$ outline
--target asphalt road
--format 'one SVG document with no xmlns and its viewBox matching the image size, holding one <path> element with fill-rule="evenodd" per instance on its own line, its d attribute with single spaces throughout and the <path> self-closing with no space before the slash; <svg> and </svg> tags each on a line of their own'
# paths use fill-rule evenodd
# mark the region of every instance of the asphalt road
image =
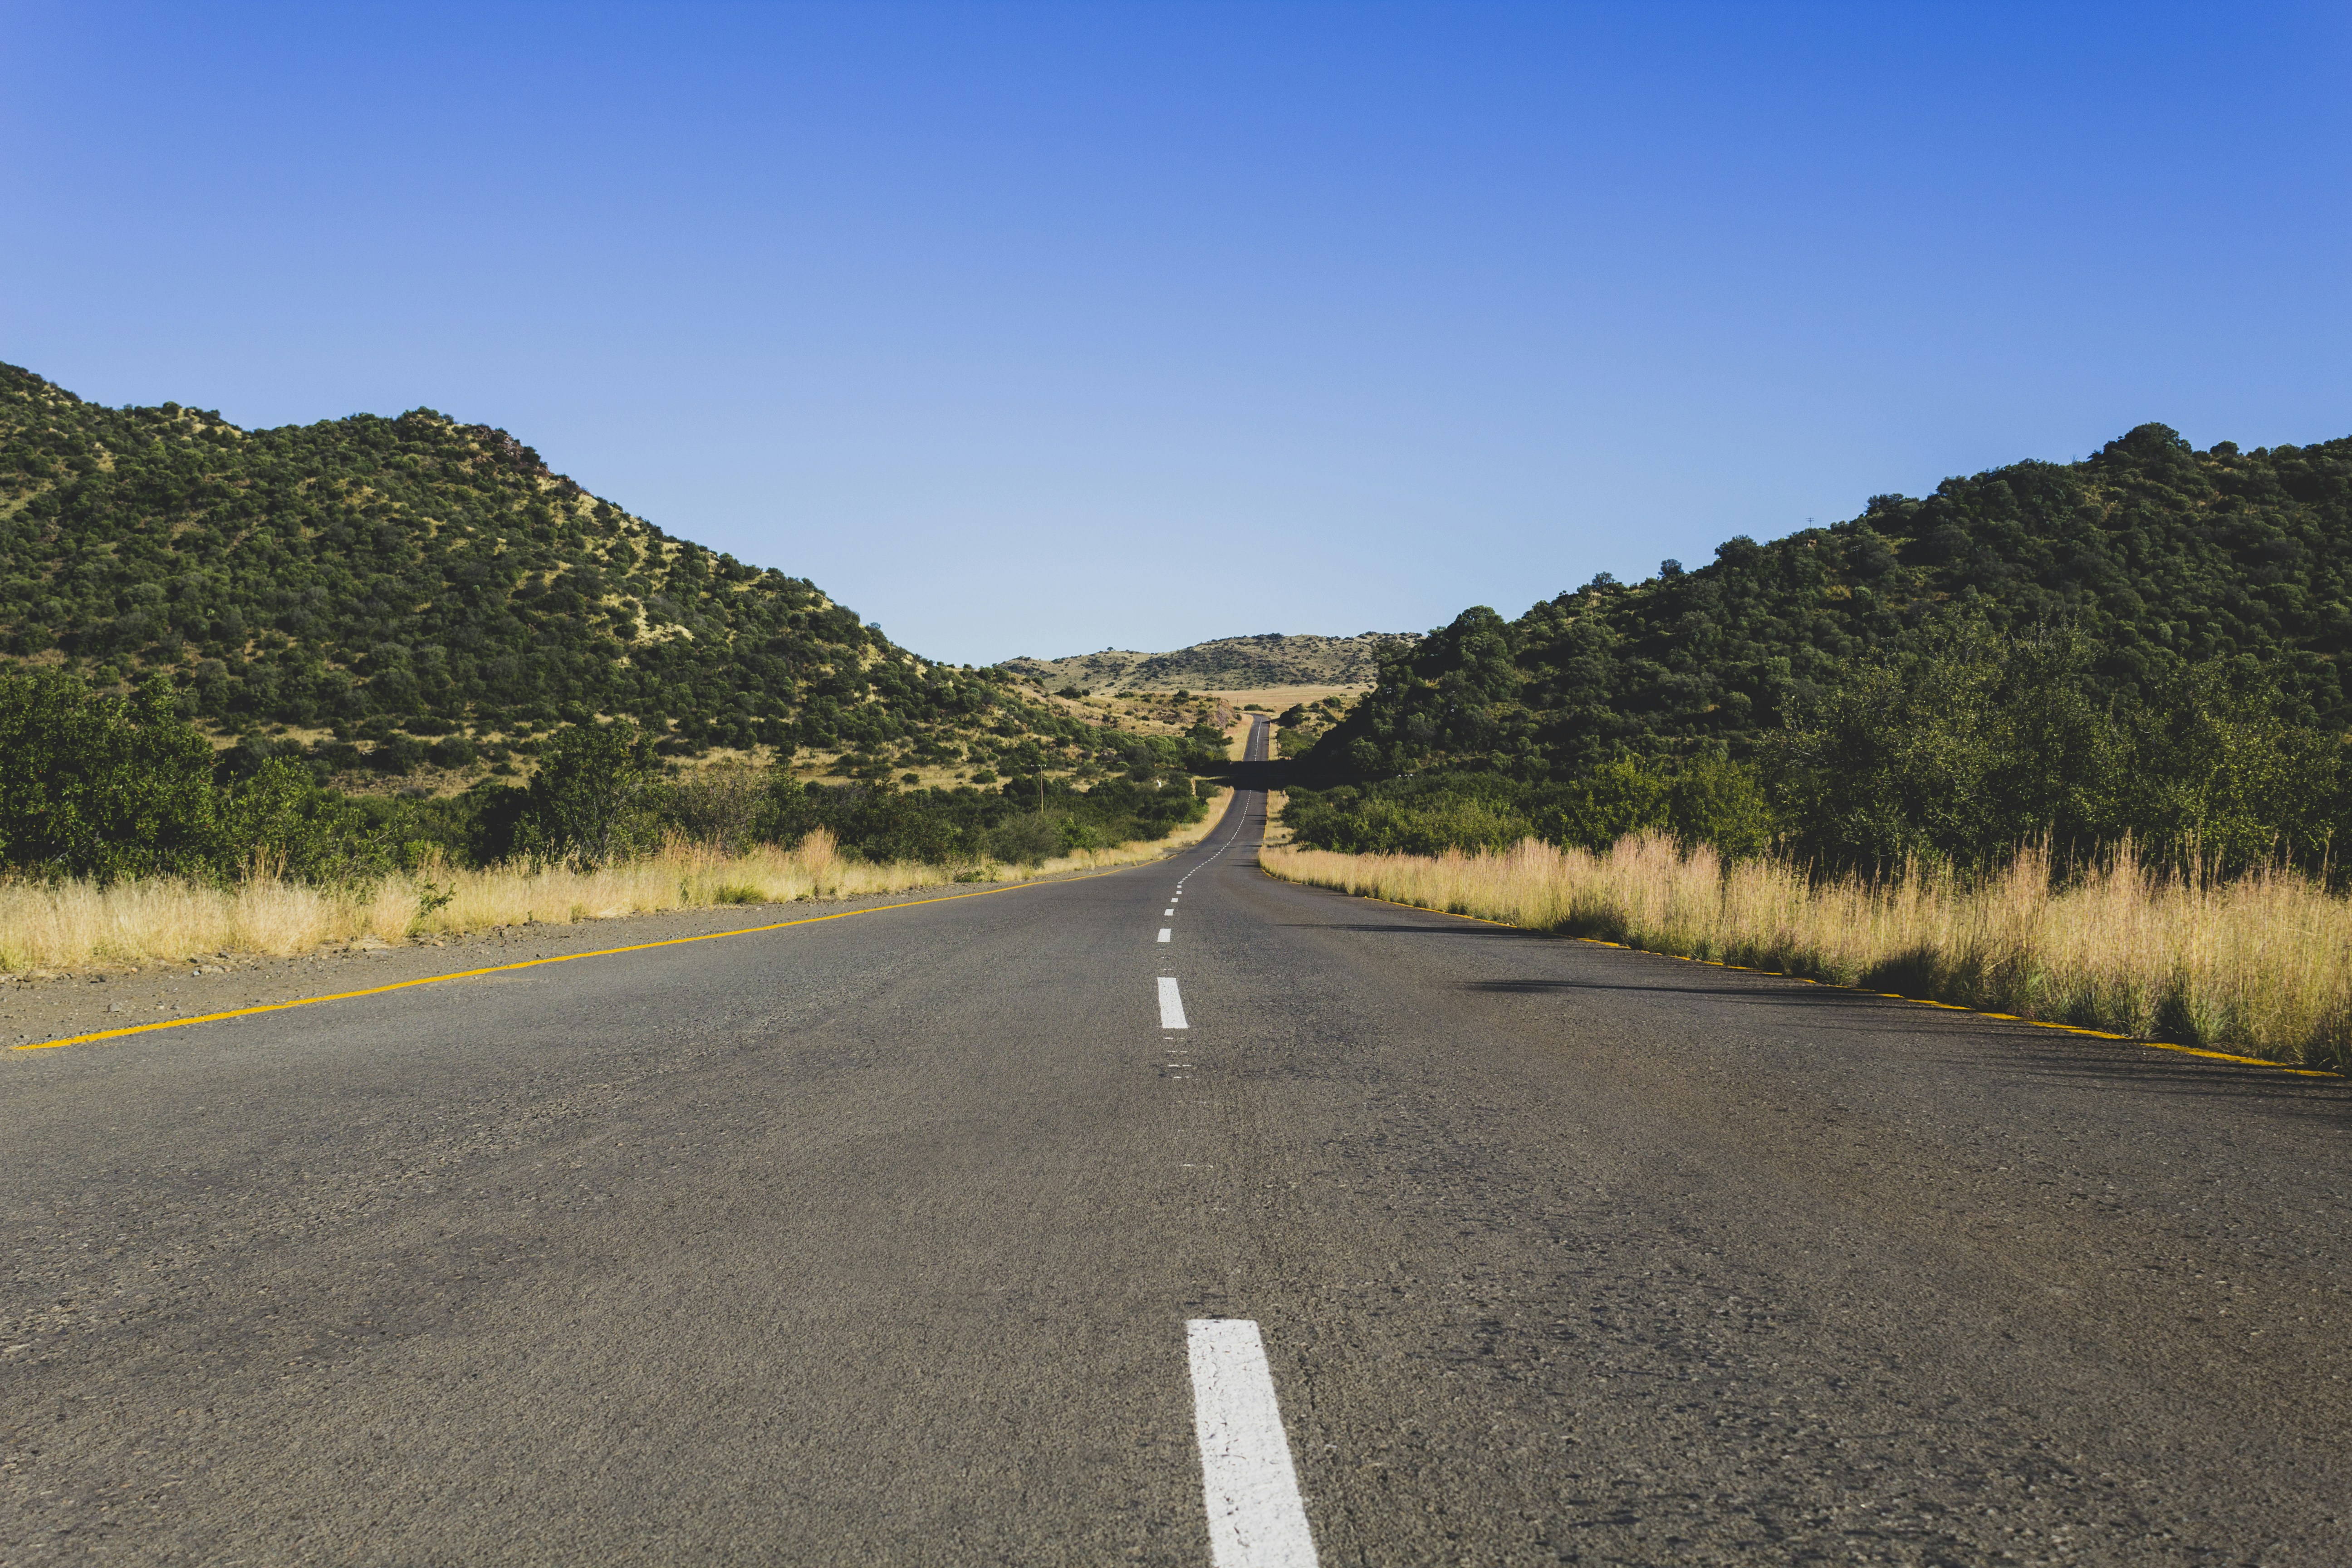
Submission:
<svg viewBox="0 0 2352 1568">
<path fill-rule="evenodd" d="M 1263 797 L 1240 795 L 1227 827 L 1162 866 L 0 1059 L 0 1562 L 251 1563 L 1210 1563 L 1212 1545 L 1187 1322 L 1255 1323 L 1316 1553 L 1323 1563 L 2331 1563 L 2351 1559 L 2346 1088 L 1477 924 L 1276 883 L 1255 866 Z M 1162 976 L 1176 981 L 1186 1027 L 1161 1026 Z"/>
</svg>

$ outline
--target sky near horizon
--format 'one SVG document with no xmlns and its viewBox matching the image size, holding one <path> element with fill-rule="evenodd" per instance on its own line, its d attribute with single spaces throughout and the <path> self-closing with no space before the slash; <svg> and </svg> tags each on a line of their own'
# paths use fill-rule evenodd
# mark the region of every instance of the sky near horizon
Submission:
<svg viewBox="0 0 2352 1568">
<path fill-rule="evenodd" d="M 255 426 L 424 406 L 509 429 L 584 485 L 671 531 L 814 581 L 918 653 L 960 662 L 1179 645 L 1236 633 L 1426 629 L 1478 603 L 1512 615 L 1565 587 L 1856 514 L 1867 498 L 2027 458 L 2069 460 L 2150 419 L 2204 445 L 2305 443 L 2352 430 L 2352 12 L 2339 5 L 835 5 L 148 6 L 0 1 L 0 354 L 99 403 L 194 405 Z"/>
</svg>

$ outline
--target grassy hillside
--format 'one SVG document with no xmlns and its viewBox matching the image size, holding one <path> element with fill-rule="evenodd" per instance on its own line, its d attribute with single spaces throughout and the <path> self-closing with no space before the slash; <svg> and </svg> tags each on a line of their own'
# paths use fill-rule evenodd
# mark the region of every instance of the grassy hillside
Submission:
<svg viewBox="0 0 2352 1568">
<path fill-rule="evenodd" d="M 392 419 L 365 415 L 303 426 L 247 431 L 193 407 L 110 408 L 85 402 L 25 370 L 0 365 L 0 648 L 17 662 L 63 664 L 102 690 L 163 674 L 180 690 L 184 707 L 216 734 L 309 731 L 346 763 L 362 756 L 404 772 L 436 737 L 440 760 L 491 753 L 552 723 L 627 714 L 656 731 L 666 754 L 794 746 L 849 755 L 843 770 L 879 778 L 898 766 L 997 763 L 1008 745 L 1065 762 L 1101 743 L 1085 724 L 1019 698 L 1003 672 L 930 664 L 898 647 L 809 583 L 675 538 L 548 468 L 533 450 L 502 431 L 419 409 Z"/>
<path fill-rule="evenodd" d="M 1109 649 L 1096 654 L 1048 659 L 1019 658 L 1004 661 L 999 668 L 1036 679 L 1052 690 L 1072 686 L 1085 691 L 1148 690 L 1249 690 L 1273 687 L 1365 685 L 1376 679 L 1382 650 L 1416 640 L 1419 634 L 1367 633 L 1347 637 L 1276 634 L 1215 639 L 1163 654 Z"/>
</svg>

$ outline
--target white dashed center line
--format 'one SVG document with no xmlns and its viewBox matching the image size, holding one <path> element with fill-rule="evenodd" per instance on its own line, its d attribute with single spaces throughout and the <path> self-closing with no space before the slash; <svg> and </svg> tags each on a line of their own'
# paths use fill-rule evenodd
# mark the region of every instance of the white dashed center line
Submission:
<svg viewBox="0 0 2352 1568">
<path fill-rule="evenodd" d="M 1173 910 L 1172 907 L 1163 910 L 1163 918 L 1168 918 L 1172 917 Z"/>
<path fill-rule="evenodd" d="M 1249 1320 L 1212 1319 L 1187 1321 L 1188 1348 L 1213 1568 L 1316 1568 L 1316 1553 L 1258 1326 Z"/>
<path fill-rule="evenodd" d="M 1185 1029 L 1189 1027 L 1181 998 L 1177 978 L 1169 976 L 1162 976 L 1158 978 L 1158 994 L 1161 1028 L 1167 1029 Z"/>
<path fill-rule="evenodd" d="M 1162 928 L 1158 931 L 1157 942 L 1160 943 L 1169 943 L 1171 940 L 1171 930 L 1168 928 Z"/>
</svg>

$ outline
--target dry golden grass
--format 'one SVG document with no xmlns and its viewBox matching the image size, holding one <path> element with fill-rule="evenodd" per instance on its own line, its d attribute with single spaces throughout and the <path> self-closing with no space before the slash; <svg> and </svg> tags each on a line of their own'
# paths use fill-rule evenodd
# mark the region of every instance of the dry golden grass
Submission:
<svg viewBox="0 0 2352 1568">
<path fill-rule="evenodd" d="M 163 879 L 104 886 L 77 881 L 0 885 L 0 971 L 14 973 L 184 961 L 202 955 L 285 956 L 369 939 L 394 944 L 414 937 L 530 923 L 569 924 L 579 921 L 718 905 L 836 900 L 898 892 L 946 882 L 953 873 L 919 863 L 876 864 L 845 859 L 822 831 L 792 851 L 763 845 L 735 855 L 682 842 L 635 861 L 593 871 L 509 866 L 478 870 L 433 869 L 361 889 L 333 890 L 261 877 L 228 889 Z M 1020 881 L 1070 871 L 1141 863 L 1204 837 L 1231 795 L 1227 790 L 1212 802 L 1209 817 L 1163 840 L 1074 855 L 1034 867 L 974 868 L 989 881 Z"/>
<path fill-rule="evenodd" d="M 1885 880 L 1809 879 L 1800 868 L 1767 860 L 1725 865 L 1706 847 L 1685 852 L 1666 838 L 1643 835 L 1599 854 L 1529 842 L 1499 855 L 1355 856 L 1297 848 L 1268 849 L 1262 862 L 1285 879 L 1496 921 L 2120 1034 L 2221 1048 L 2296 1065 L 2343 1068 L 2352 1057 L 2352 903 L 2292 871 L 2263 871 L 2224 883 L 2150 873 L 2125 849 L 2089 877 L 2056 880 L 2046 855 L 2024 852 L 2001 875 L 1973 884 L 1916 871 Z"/>
<path fill-rule="evenodd" d="M 397 941 L 419 908 L 415 889 L 403 882 L 387 883 L 369 899 L 272 879 L 255 879 L 228 889 L 162 879 L 100 887 L 79 880 L 49 885 L 19 883 L 0 887 L 0 968 L 15 973 L 222 953 L 286 955 L 372 936 Z"/>
</svg>

